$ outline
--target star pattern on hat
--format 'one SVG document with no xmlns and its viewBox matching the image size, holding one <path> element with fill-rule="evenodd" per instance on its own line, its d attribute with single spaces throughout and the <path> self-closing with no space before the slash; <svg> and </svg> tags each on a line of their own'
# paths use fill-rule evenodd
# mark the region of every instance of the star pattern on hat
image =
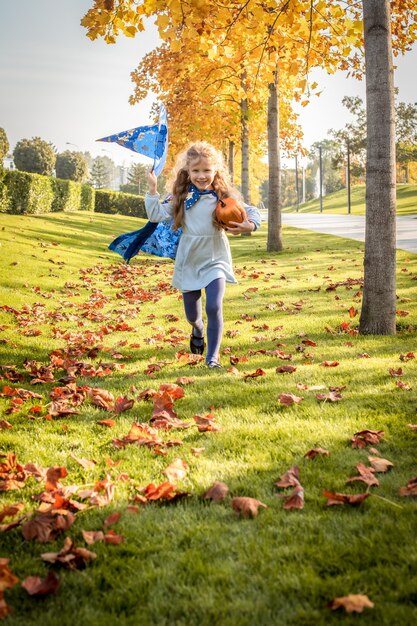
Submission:
<svg viewBox="0 0 417 626">
<path fill-rule="evenodd" d="M 200 191 L 195 185 L 191 184 L 189 187 L 189 191 L 185 200 L 185 209 L 189 209 L 197 203 L 201 196 L 206 195 L 213 195 L 217 200 L 217 193 L 213 190 L 208 190 Z"/>
</svg>

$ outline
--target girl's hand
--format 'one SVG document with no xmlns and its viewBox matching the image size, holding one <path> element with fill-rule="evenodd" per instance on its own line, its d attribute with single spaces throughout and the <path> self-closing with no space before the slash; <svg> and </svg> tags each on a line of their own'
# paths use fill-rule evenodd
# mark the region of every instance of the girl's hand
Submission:
<svg viewBox="0 0 417 626">
<path fill-rule="evenodd" d="M 247 220 L 247 219 L 240 223 L 236 222 L 229 221 L 229 225 L 225 230 L 229 233 L 234 235 L 238 235 L 244 233 L 253 232 L 255 229 L 255 224 Z"/>
<path fill-rule="evenodd" d="M 148 193 L 151 195 L 155 195 L 157 191 L 157 177 L 154 172 L 155 171 L 151 170 L 147 172 L 148 186 Z"/>
</svg>

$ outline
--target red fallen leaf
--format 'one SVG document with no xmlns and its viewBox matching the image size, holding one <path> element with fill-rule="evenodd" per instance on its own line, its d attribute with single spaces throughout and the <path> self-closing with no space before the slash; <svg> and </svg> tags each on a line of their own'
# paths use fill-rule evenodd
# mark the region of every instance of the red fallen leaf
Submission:
<svg viewBox="0 0 417 626">
<path fill-rule="evenodd" d="M 358 311 L 355 307 L 351 306 L 348 310 L 349 316 L 351 318 L 357 317 Z"/>
<path fill-rule="evenodd" d="M 364 608 L 374 608 L 374 603 L 369 600 L 368 596 L 364 595 L 355 594 L 351 594 L 347 596 L 334 598 L 327 606 L 333 610 L 344 608 L 347 613 L 351 613 L 356 612 L 360 613 L 363 612 Z"/>
<path fill-rule="evenodd" d="M 30 576 L 25 579 L 22 583 L 22 587 L 27 591 L 29 595 L 34 596 L 43 596 L 56 593 L 58 591 L 60 584 L 60 580 L 58 575 L 54 572 L 50 571 L 47 576 L 43 579 L 37 576 Z"/>
<path fill-rule="evenodd" d="M 265 504 L 258 500 L 254 498 L 248 497 L 234 497 L 232 500 L 232 508 L 243 517 L 250 518 L 255 518 L 258 514 L 258 510 L 260 507 L 265 508 L 269 508 Z"/>
<path fill-rule="evenodd" d="M 309 346 L 313 347 L 317 346 L 317 343 L 314 341 L 307 338 L 304 338 L 301 343 L 307 346 Z"/>
<path fill-rule="evenodd" d="M 374 430 L 367 429 L 355 433 L 351 440 L 352 442 L 352 448 L 364 448 L 368 445 L 377 445 L 384 436 L 384 431 L 380 430 Z"/>
<path fill-rule="evenodd" d="M 339 365 L 339 362 L 335 361 L 325 361 L 321 363 L 320 362 L 320 366 L 329 367 L 335 367 Z"/>
<path fill-rule="evenodd" d="M 360 463 L 356 465 L 356 467 L 360 475 L 349 478 L 346 481 L 347 484 L 357 481 L 361 481 L 370 486 L 379 486 L 379 482 L 375 475 L 375 469 L 371 467 L 366 467 L 364 464 Z"/>
<path fill-rule="evenodd" d="M 415 354 L 413 352 L 409 352 L 404 355 L 405 354 L 400 354 L 399 358 L 400 358 L 401 361 L 407 361 L 415 358 Z"/>
<path fill-rule="evenodd" d="M 413 477 L 415 478 L 410 479 L 405 487 L 401 487 L 399 490 L 399 495 L 402 496 L 408 497 L 409 496 L 417 496 L 417 477 Z"/>
<path fill-rule="evenodd" d="M 154 428 L 158 429 L 169 430 L 176 428 L 185 429 L 191 427 L 192 424 L 188 422 L 185 422 L 178 418 L 170 415 L 167 411 L 162 411 L 157 414 L 151 417 L 150 422 Z"/>
<path fill-rule="evenodd" d="M 214 502 L 218 502 L 223 501 L 228 494 L 229 490 L 228 486 L 223 482 L 219 481 L 215 481 L 213 485 L 204 493 L 203 498 L 213 500 Z"/>
<path fill-rule="evenodd" d="M 403 371 L 401 367 L 397 369 L 390 368 L 389 371 L 390 376 L 395 377 L 399 377 L 403 375 Z"/>
<path fill-rule="evenodd" d="M 46 477 L 46 484 L 45 486 L 48 491 L 52 491 L 56 489 L 60 488 L 61 484 L 57 481 L 61 478 L 65 478 L 67 475 L 67 471 L 65 467 L 61 467 L 55 466 L 57 467 L 52 467 L 47 470 Z"/>
<path fill-rule="evenodd" d="M 277 487 L 285 488 L 289 487 L 293 487 L 299 485 L 299 469 L 298 465 L 294 465 L 286 472 L 280 476 L 279 480 L 274 483 Z"/>
<path fill-rule="evenodd" d="M 42 412 L 43 408 L 43 407 L 39 405 L 35 405 L 37 406 L 34 406 L 29 409 L 29 413 L 38 414 Z"/>
<path fill-rule="evenodd" d="M 266 374 L 266 373 L 263 369 L 259 368 L 254 372 L 252 373 L 248 373 L 243 376 L 244 380 L 246 381 L 249 379 L 267 375 Z"/>
<path fill-rule="evenodd" d="M 123 513 L 119 512 L 114 512 L 105 519 L 103 523 L 103 528 L 105 529 L 117 523 L 120 519 Z"/>
<path fill-rule="evenodd" d="M 324 490 L 323 495 L 328 498 L 327 502 L 327 506 L 341 505 L 345 504 L 349 504 L 353 506 L 358 506 L 367 498 L 371 495 L 370 493 L 352 494 L 345 494 Z"/>
<path fill-rule="evenodd" d="M 191 366 L 196 365 L 202 361 L 206 358 L 202 355 L 193 354 L 189 353 L 181 352 L 181 351 L 176 353 L 176 357 L 178 361 L 182 364 L 190 365 Z"/>
<path fill-rule="evenodd" d="M 299 404 L 300 402 L 304 400 L 304 398 L 303 397 L 299 397 L 293 394 L 288 393 L 281 393 L 278 397 L 279 403 L 283 405 L 288 406 L 295 404 Z"/>
<path fill-rule="evenodd" d="M 314 459 L 315 457 L 320 455 L 325 456 L 329 456 L 330 452 L 324 448 L 318 447 L 319 448 L 315 448 L 311 449 L 304 454 L 304 457 L 310 459 Z"/>
<path fill-rule="evenodd" d="M 104 542 L 112 544 L 117 545 L 124 543 L 125 539 L 123 536 L 116 534 L 114 530 L 110 529 L 104 536 Z"/>
<path fill-rule="evenodd" d="M 215 416 L 211 414 L 206 415 L 208 416 L 203 416 L 195 415 L 193 418 L 197 425 L 199 432 L 221 432 L 221 427 L 215 424 L 214 425 Z"/>
<path fill-rule="evenodd" d="M 412 389 L 409 384 L 404 382 L 400 380 L 396 380 L 398 381 L 395 381 L 395 385 L 401 389 L 405 390 L 407 391 Z"/>
<path fill-rule="evenodd" d="M 316 394 L 316 399 L 319 401 L 325 401 L 334 402 L 341 401 L 342 397 L 340 393 L 332 392 L 328 393 L 330 394 Z"/>
<path fill-rule="evenodd" d="M 409 315 L 409 311 L 403 310 L 398 310 L 397 309 L 396 314 L 401 317 L 405 317 Z"/>
<path fill-rule="evenodd" d="M 192 446 L 191 451 L 194 456 L 199 456 L 205 449 L 205 447 L 193 447 Z"/>
<path fill-rule="evenodd" d="M 8 429 L 12 428 L 12 424 L 6 420 L 0 420 L 0 430 L 7 429 Z"/>
<path fill-rule="evenodd" d="M 289 365 L 285 365 L 276 368 L 276 373 L 292 373 L 296 371 L 297 369 L 297 367 Z"/>
<path fill-rule="evenodd" d="M 291 494 L 286 498 L 284 503 L 283 508 L 287 510 L 296 509 L 304 509 L 304 488 L 300 485 L 296 485 Z"/>
<path fill-rule="evenodd" d="M 124 396 L 124 397 L 119 396 L 115 401 L 113 409 L 115 413 L 119 415 L 123 412 L 132 408 L 134 404 L 134 399 L 128 399 L 128 398 Z"/>
<path fill-rule="evenodd" d="M 4 619 L 12 610 L 7 604 L 3 596 L 3 593 L 6 589 L 11 588 L 19 582 L 19 579 L 13 574 L 8 565 L 10 560 L 6 558 L 0 558 L 0 619 Z"/>
<path fill-rule="evenodd" d="M 9 505 L 3 508 L 0 512 L 0 522 L 1 522 L 7 517 L 15 517 L 18 513 L 24 509 L 24 504 L 22 503 L 18 503 L 10 505 Z"/>
<path fill-rule="evenodd" d="M 101 531 L 86 531 L 82 530 L 82 535 L 85 542 L 89 545 L 91 545 L 99 541 L 103 541 L 104 537 L 104 533 L 100 530 Z"/>
<path fill-rule="evenodd" d="M 65 537 L 63 548 L 58 552 L 50 552 L 41 554 L 42 561 L 43 560 L 50 563 L 59 563 L 71 569 L 81 569 L 85 567 L 87 562 L 96 558 L 96 554 L 84 548 L 76 548 L 74 541 L 69 537 Z"/>
<path fill-rule="evenodd" d="M 111 428 L 115 426 L 116 424 L 115 420 L 111 419 L 103 419 L 105 420 L 100 420 L 96 421 L 97 424 Z"/>
<path fill-rule="evenodd" d="M 183 389 L 183 388 L 176 384 L 170 383 L 164 383 L 162 384 L 161 384 L 159 389 L 160 393 L 165 394 L 167 394 L 174 400 L 184 397 L 185 393 Z"/>
<path fill-rule="evenodd" d="M 176 492 L 176 486 L 172 484 L 168 481 L 165 482 L 158 485 L 150 484 L 145 487 L 144 492 L 147 501 L 154 501 L 161 500 L 172 501 L 188 494 L 185 492 Z"/>
<path fill-rule="evenodd" d="M 188 464 L 184 460 L 177 458 L 168 466 L 162 471 L 167 477 L 169 482 L 180 481 L 184 479 L 186 475 L 189 468 Z"/>
</svg>

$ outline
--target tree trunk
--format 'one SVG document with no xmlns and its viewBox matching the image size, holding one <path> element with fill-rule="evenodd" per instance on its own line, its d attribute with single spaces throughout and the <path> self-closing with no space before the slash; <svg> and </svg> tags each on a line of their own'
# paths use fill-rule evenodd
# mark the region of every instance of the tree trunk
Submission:
<svg viewBox="0 0 417 626">
<path fill-rule="evenodd" d="M 366 177 L 366 221 L 363 301 L 359 329 L 361 334 L 391 335 L 396 333 L 396 230 L 395 123 L 393 73 L 390 21 L 390 4 L 388 0 L 362 0 L 364 20 L 365 63 L 366 71 L 367 154 Z"/>
<path fill-rule="evenodd" d="M 246 98 L 240 102 L 241 114 L 241 189 L 243 198 L 245 203 L 250 204 L 249 166 L 249 140 L 248 117 L 248 103 Z"/>
<path fill-rule="evenodd" d="M 234 179 L 234 143 L 233 141 L 229 141 L 228 150 L 228 164 L 229 172 L 232 183 L 233 183 Z"/>
<path fill-rule="evenodd" d="M 269 173 L 268 212 L 268 225 L 267 252 L 281 251 L 283 249 L 282 240 L 281 211 L 281 171 L 280 158 L 279 135 L 279 109 L 278 86 L 278 71 L 275 71 L 274 82 L 269 84 L 268 114 L 268 151 Z"/>
</svg>

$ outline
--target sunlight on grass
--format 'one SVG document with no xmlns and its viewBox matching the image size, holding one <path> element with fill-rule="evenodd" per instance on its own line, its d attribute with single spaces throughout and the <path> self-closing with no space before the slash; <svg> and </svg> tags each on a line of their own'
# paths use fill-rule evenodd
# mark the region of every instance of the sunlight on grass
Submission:
<svg viewBox="0 0 417 626">
<path fill-rule="evenodd" d="M 203 364 L 191 365 L 178 359 L 180 352 L 188 353 L 189 328 L 183 317 L 181 295 L 170 287 L 173 262 L 139 255 L 127 269 L 106 246 L 118 234 L 141 227 L 143 220 L 110 215 L 58 214 L 43 216 L 2 216 L 1 254 L 0 360 L 4 385 L 40 393 L 42 398 L 29 400 L 10 413 L 11 397 L 0 397 L 2 414 L 12 427 L 1 430 L 1 453 L 14 452 L 19 463 L 68 469 L 63 485 L 91 486 L 108 476 L 115 486 L 114 499 L 107 505 L 78 512 L 73 526 L 48 544 L 24 540 L 20 528 L 0 533 L 1 556 L 10 558 L 10 568 L 22 581 L 28 576 L 46 576 L 49 569 L 40 558 L 41 553 L 61 550 L 65 535 L 98 554 L 83 571 L 69 571 L 50 566 L 62 577 L 60 593 L 40 600 L 29 596 L 19 584 L 6 591 L 6 601 L 15 609 L 5 622 L 16 626 L 69 624 L 76 620 L 88 626 L 111 624 L 200 625 L 204 626 L 301 625 L 356 624 L 357 617 L 330 612 L 326 605 L 333 597 L 365 592 L 376 606 L 360 615 L 361 625 L 414 624 L 417 620 L 415 522 L 417 499 L 401 497 L 397 491 L 416 475 L 416 434 L 406 425 L 416 423 L 417 395 L 417 313 L 417 255 L 398 251 L 398 309 L 408 312 L 398 319 L 398 334 L 393 337 L 359 337 L 356 332 L 360 313 L 363 243 L 285 228 L 283 253 L 267 254 L 265 227 L 249 238 L 230 238 L 239 285 L 227 287 L 221 371 L 209 371 Z M 65 385 L 63 365 L 54 371 L 54 381 L 31 385 L 28 360 L 47 367 L 51 355 L 74 346 L 72 365 L 82 362 L 84 375 L 76 374 L 76 386 L 99 388 L 136 400 L 132 408 L 118 415 L 92 404 L 89 398 L 77 408 L 80 413 L 47 420 L 51 390 Z M 181 440 L 182 444 L 164 448 L 161 455 L 144 446 L 115 447 L 112 440 L 125 438 L 133 422 L 148 423 L 153 413 L 152 400 L 138 398 L 144 390 L 175 382 L 180 376 L 193 378 L 172 407 L 180 419 L 194 425 L 194 416 L 214 415 L 220 432 L 198 432 L 197 427 L 157 432 L 163 441 Z M 370 497 L 359 507 L 327 507 L 323 489 L 352 494 L 366 492 L 367 486 L 360 482 L 345 484 L 360 462 L 368 466 L 369 449 L 352 449 L 351 436 L 365 428 L 385 431 L 377 450 L 395 465 L 388 474 L 377 474 L 381 486 L 368 489 L 386 500 Z M 137 503 L 140 512 L 126 510 L 140 488 L 167 480 L 163 470 L 176 458 L 184 459 L 190 468 L 178 487 L 190 494 L 174 503 Z M 279 495 L 290 493 L 273 485 L 282 474 L 297 463 L 305 493 L 305 509 L 286 511 Z M 101 542 L 86 547 L 81 530 L 98 530 L 111 512 L 123 512 L 114 530 L 126 540 L 118 546 Z M 40 505 L 32 499 L 45 488 L 31 476 L 22 489 L 0 493 L 0 509 L 20 501 L 29 515 Z M 255 519 L 240 519 L 231 508 L 232 496 L 253 496 L 267 505 Z M 230 495 L 219 505 L 201 498 L 216 479 L 229 485 Z M 340 388 L 341 401 L 317 401 L 316 393 L 329 394 L 329 388 Z M 299 404 L 284 407 L 277 398 L 284 392 L 304 398 Z M 329 450 L 329 456 L 306 460 L 305 453 L 316 446 Z M 276 368 L 289 363 L 297 369 L 292 373 L 277 373 Z M 115 428 L 99 426 L 97 420 L 114 418 Z M 85 470 L 76 459 L 96 462 Z M 13 369 L 23 380 L 9 380 Z M 147 373 L 149 365 L 157 365 L 155 373 Z M 205 448 L 197 457 L 191 448 Z M 102 366 L 105 372 L 89 376 Z M 38 404 L 41 413 L 29 411 Z"/>
</svg>

